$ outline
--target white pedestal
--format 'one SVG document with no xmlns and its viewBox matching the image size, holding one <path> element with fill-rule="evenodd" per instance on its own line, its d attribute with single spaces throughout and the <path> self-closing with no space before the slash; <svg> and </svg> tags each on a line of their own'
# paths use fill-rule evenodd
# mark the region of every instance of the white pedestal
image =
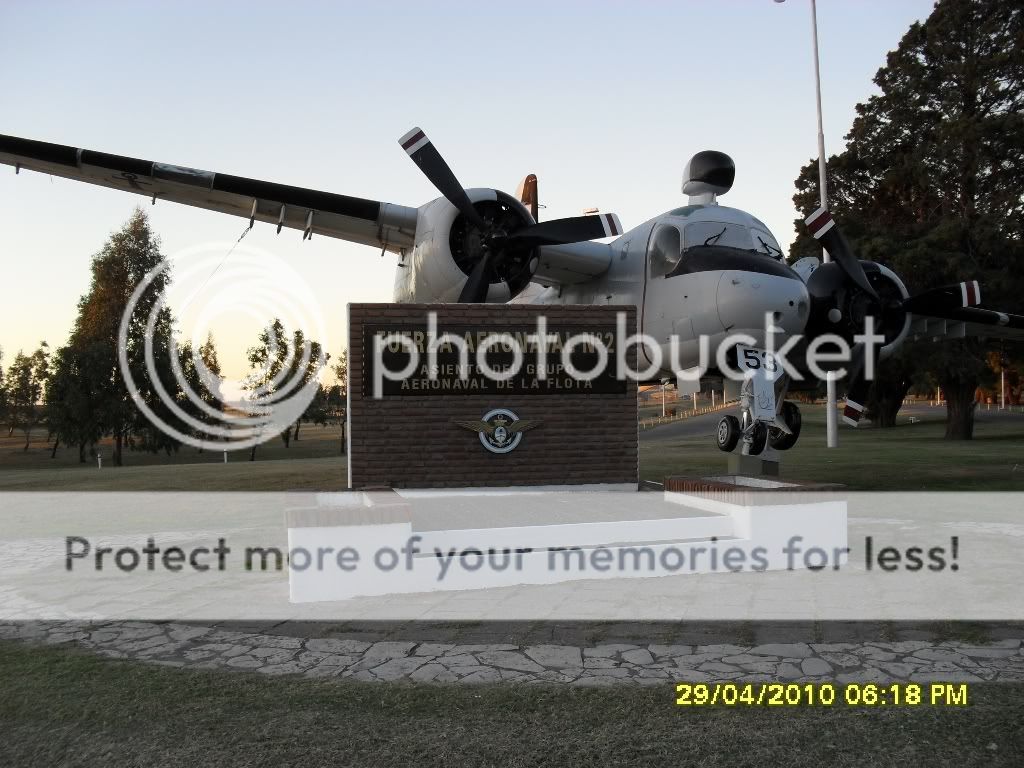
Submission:
<svg viewBox="0 0 1024 768">
<path fill-rule="evenodd" d="M 801 569 L 808 565 L 803 556 L 817 550 L 831 561 L 844 562 L 847 542 L 845 499 L 802 493 L 777 493 L 793 486 L 761 479 L 732 478 L 735 491 L 704 493 L 619 493 L 587 494 L 534 493 L 448 497 L 451 504 L 479 505 L 479 527 L 431 528 L 416 524 L 419 500 L 391 492 L 324 494 L 319 507 L 290 510 L 287 515 L 290 557 L 289 590 L 291 602 L 337 601 L 353 597 L 558 583 L 570 580 L 644 578 L 693 573 Z M 439 496 L 429 496 L 436 512 Z"/>
</svg>

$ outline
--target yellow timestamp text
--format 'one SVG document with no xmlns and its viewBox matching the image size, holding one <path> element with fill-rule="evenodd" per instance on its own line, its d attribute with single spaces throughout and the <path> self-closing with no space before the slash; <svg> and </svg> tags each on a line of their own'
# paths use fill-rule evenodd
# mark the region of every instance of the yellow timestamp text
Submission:
<svg viewBox="0 0 1024 768">
<path fill-rule="evenodd" d="M 836 684 L 832 683 L 690 683 L 682 682 L 675 685 L 675 705 L 692 707 L 709 706 L 762 706 L 773 707 L 824 706 L 890 707 L 901 706 L 941 706 L 960 707 L 968 705 L 968 685 L 964 683 L 894 683 L 889 684 L 867 683 Z"/>
</svg>

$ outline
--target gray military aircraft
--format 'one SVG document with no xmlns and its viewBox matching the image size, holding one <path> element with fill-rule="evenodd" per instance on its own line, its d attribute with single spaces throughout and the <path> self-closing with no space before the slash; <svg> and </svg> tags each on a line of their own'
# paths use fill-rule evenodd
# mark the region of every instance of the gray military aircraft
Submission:
<svg viewBox="0 0 1024 768">
<path fill-rule="evenodd" d="M 465 189 L 425 133 L 415 127 L 398 142 L 442 195 L 416 208 L 16 137 L 0 135 L 0 163 L 103 186 L 234 215 L 303 232 L 303 240 L 317 234 L 369 245 L 397 255 L 394 291 L 395 302 L 527 302 L 545 304 L 631 304 L 637 306 L 641 333 L 653 338 L 663 353 L 650 378 L 663 381 L 689 370 L 716 376 L 717 369 L 701 370 L 700 339 L 705 338 L 714 361 L 721 347 L 736 367 L 762 371 L 777 368 L 768 345 L 767 316 L 775 349 L 793 335 L 802 337 L 793 351 L 798 362 L 817 337 L 833 333 L 852 346 L 852 358 L 844 369 L 847 393 L 844 421 L 856 426 L 864 409 L 874 348 L 854 339 L 870 317 L 882 339 L 876 357 L 883 360 L 912 335 L 1024 338 L 1024 317 L 980 308 L 980 288 L 975 280 L 911 296 L 900 277 L 883 265 L 856 259 L 827 210 L 818 210 L 807 219 L 808 228 L 834 258 L 824 265 L 812 257 L 788 266 L 779 244 L 765 224 L 745 211 L 719 205 L 716 199 L 732 187 L 736 167 L 728 155 L 715 151 L 699 151 L 685 166 L 682 188 L 688 202 L 624 232 L 616 215 L 604 213 L 538 222 L 537 177 L 527 176 L 515 196 L 493 188 Z M 795 376 L 772 370 L 773 375 L 748 377 L 749 385 L 726 381 L 741 398 L 741 418 L 724 416 L 717 432 L 718 447 L 758 456 L 770 445 L 780 451 L 792 447 L 800 434 L 800 412 L 785 395 L 803 384 Z M 699 377 L 679 380 L 688 391 L 699 389 Z M 641 354 L 653 365 L 651 349 L 641 345 Z M 734 341 L 739 333 L 748 337 L 744 346 Z"/>
</svg>

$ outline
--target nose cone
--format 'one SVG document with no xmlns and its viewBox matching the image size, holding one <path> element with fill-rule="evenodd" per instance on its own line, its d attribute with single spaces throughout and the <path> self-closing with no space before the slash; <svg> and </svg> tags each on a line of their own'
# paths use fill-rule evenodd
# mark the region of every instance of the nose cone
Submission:
<svg viewBox="0 0 1024 768">
<path fill-rule="evenodd" d="M 766 322 L 770 321 L 787 336 L 803 333 L 809 314 L 809 296 L 804 282 L 798 278 L 794 278 L 732 270 L 723 272 L 718 285 L 717 298 L 719 317 L 724 329 L 731 333 L 748 333 L 759 339 L 764 338 Z"/>
</svg>

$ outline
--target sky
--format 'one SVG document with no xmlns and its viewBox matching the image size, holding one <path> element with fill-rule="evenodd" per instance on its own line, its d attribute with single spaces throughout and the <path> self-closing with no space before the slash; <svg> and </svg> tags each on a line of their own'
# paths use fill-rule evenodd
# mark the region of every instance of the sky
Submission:
<svg viewBox="0 0 1024 768">
<path fill-rule="evenodd" d="M 627 229 L 685 202 L 680 190 L 682 168 L 694 152 L 714 148 L 730 154 L 737 164 L 736 185 L 720 202 L 749 211 L 767 224 L 785 248 L 794 237 L 793 183 L 801 166 L 818 155 L 809 0 L 562 1 L 501 3 L 322 2 L 19 2 L 0 0 L 0 133 L 418 207 L 438 195 L 396 142 L 413 125 L 424 128 L 465 186 L 495 187 L 512 193 L 526 173 L 538 174 L 543 219 L 577 215 L 590 206 L 617 213 Z M 0 172 L 0 341 L 6 366 L 20 348 L 29 353 L 43 339 L 55 348 L 66 341 L 80 296 L 88 289 L 90 258 L 142 202 L 169 257 L 197 248 L 219 262 L 248 223 L 241 219 L 164 202 L 152 207 L 137 196 L 2 166 Z M 820 0 L 818 9 L 826 152 L 840 152 L 857 104 L 875 92 L 871 79 L 912 22 L 928 16 L 932 0 Z M 395 258 L 372 248 L 321 237 L 303 243 L 301 233 L 258 224 L 243 242 L 291 266 L 324 318 L 321 341 L 332 354 L 344 349 L 346 303 L 391 300 Z M 225 312 L 210 321 L 226 374 L 240 378 L 263 321 L 256 315 Z M 179 312 L 186 337 L 199 327 L 193 311 Z"/>
</svg>

